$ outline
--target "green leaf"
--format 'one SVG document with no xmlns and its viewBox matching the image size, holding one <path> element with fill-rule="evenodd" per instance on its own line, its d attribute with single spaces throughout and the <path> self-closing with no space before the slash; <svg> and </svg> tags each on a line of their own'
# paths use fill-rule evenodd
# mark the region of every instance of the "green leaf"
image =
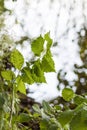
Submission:
<svg viewBox="0 0 87 130">
<path fill-rule="evenodd" d="M 44 111 L 44 112 L 48 113 L 48 114 L 52 112 L 52 108 L 50 107 L 49 103 L 43 100 L 42 104 Z"/>
<path fill-rule="evenodd" d="M 33 84 L 34 83 L 34 79 L 33 81 L 31 70 L 30 71 L 29 67 L 24 67 L 22 70 L 22 78 L 23 82 L 30 84 Z"/>
<path fill-rule="evenodd" d="M 41 65 L 40 60 L 37 60 L 34 64 L 32 68 L 32 74 L 34 81 L 38 83 L 42 83 L 42 82 L 46 83 L 46 82 L 43 70 L 41 69 Z"/>
<path fill-rule="evenodd" d="M 59 125 L 58 121 L 54 118 L 52 118 L 50 119 L 49 130 L 58 130 L 59 126 Z"/>
<path fill-rule="evenodd" d="M 87 130 L 87 110 L 83 110 L 85 109 L 82 110 L 75 115 L 72 120 L 70 124 L 70 130 Z"/>
<path fill-rule="evenodd" d="M 4 79 L 9 81 L 13 79 L 14 77 L 15 79 L 15 74 L 10 70 L 5 70 L 1 72 L 1 75 Z"/>
<path fill-rule="evenodd" d="M 70 101 L 74 96 L 75 95 L 72 89 L 68 88 L 64 88 L 62 92 L 62 96 L 65 101 Z"/>
<path fill-rule="evenodd" d="M 58 126 L 56 124 L 52 124 L 52 122 L 49 127 L 49 130 L 58 130 Z"/>
<path fill-rule="evenodd" d="M 74 112 L 70 110 L 68 110 L 63 112 L 59 115 L 58 120 L 62 126 L 63 127 L 70 122 L 74 114 Z"/>
<path fill-rule="evenodd" d="M 60 130 L 58 128 L 58 124 L 53 120 L 55 119 L 48 119 L 50 120 L 45 119 L 41 119 L 43 120 L 40 122 L 40 130 Z"/>
<path fill-rule="evenodd" d="M 46 33 L 44 37 L 47 42 L 47 49 L 50 49 L 51 46 L 53 41 L 52 40 L 50 37 L 50 32 L 49 32 L 47 33 Z"/>
<path fill-rule="evenodd" d="M 83 103 L 84 102 L 86 102 L 87 104 L 87 99 L 83 97 L 80 95 L 76 95 L 74 98 L 74 103 L 77 105 L 79 105 Z"/>
<path fill-rule="evenodd" d="M 38 113 L 41 113 L 41 111 L 38 105 L 36 104 L 34 104 L 33 107 L 34 111 Z"/>
<path fill-rule="evenodd" d="M 55 105 L 54 108 L 56 110 L 61 110 L 62 109 L 60 105 Z"/>
<path fill-rule="evenodd" d="M 17 79 L 17 91 L 22 92 L 20 93 L 26 94 L 26 89 L 25 85 L 20 76 L 18 76 Z"/>
<path fill-rule="evenodd" d="M 40 130 L 48 130 L 49 126 L 49 124 L 47 120 L 43 119 L 40 123 Z"/>
<path fill-rule="evenodd" d="M 47 52 L 44 56 L 42 60 L 41 67 L 44 72 L 55 72 L 55 67 L 54 62 L 52 58 L 52 55 L 50 51 L 47 51 Z"/>
<path fill-rule="evenodd" d="M 32 50 L 36 56 L 40 56 L 41 52 L 42 52 L 44 48 L 43 44 L 44 46 L 44 40 L 42 36 L 39 36 L 37 39 L 32 42 L 31 47 Z"/>
<path fill-rule="evenodd" d="M 20 70 L 22 67 L 24 63 L 24 59 L 22 54 L 16 49 L 12 51 L 10 58 L 11 63 L 13 64 L 15 68 Z"/>
<path fill-rule="evenodd" d="M 79 104 L 74 110 L 75 115 L 82 110 L 85 105 L 84 101 L 83 103 Z"/>
<path fill-rule="evenodd" d="M 17 117 L 16 121 L 21 122 L 19 123 L 28 122 L 30 121 L 32 117 L 28 114 L 24 113 L 22 113 Z"/>
</svg>

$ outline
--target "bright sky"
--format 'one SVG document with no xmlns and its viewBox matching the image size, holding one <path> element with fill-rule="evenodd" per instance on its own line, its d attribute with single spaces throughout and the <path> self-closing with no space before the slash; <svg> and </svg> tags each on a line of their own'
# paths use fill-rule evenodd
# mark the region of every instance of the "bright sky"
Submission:
<svg viewBox="0 0 87 130">
<path fill-rule="evenodd" d="M 72 73 L 74 63 L 81 64 L 81 62 L 78 53 L 79 49 L 77 43 L 77 34 L 76 32 L 80 30 L 83 26 L 87 19 L 87 13 L 86 15 L 87 9 L 87 4 L 86 0 L 78 0 L 74 3 L 73 4 L 74 0 L 16 0 L 18 1 L 14 3 L 9 0 L 10 1 L 5 3 L 7 7 L 14 10 L 13 16 L 9 17 L 6 21 L 8 23 L 9 33 L 12 34 L 13 32 L 14 37 L 18 39 L 21 35 L 22 36 L 26 35 L 33 38 L 50 31 L 51 37 L 53 38 L 54 42 L 56 41 L 58 42 L 58 46 L 54 47 L 51 49 L 55 63 L 56 71 L 58 73 L 59 69 L 65 69 L 63 70 L 67 72 L 66 79 L 70 80 L 71 81 L 77 77 Z M 31 94 L 28 95 L 34 97 L 37 101 L 41 102 L 43 99 L 48 100 L 50 100 L 56 97 L 62 93 L 57 91 L 57 86 L 58 82 L 56 77 L 57 73 L 48 73 L 50 74 L 46 74 L 47 84 L 42 84 L 38 86 L 35 84 L 29 86 L 31 92 L 35 92 Z M 32 58 L 31 57 L 31 52 L 30 45 L 26 42 L 23 49 L 19 46 L 17 47 L 23 54 L 26 59 Z M 14 23 L 16 18 L 18 19 L 18 23 L 21 23 L 14 25 Z M 73 29 L 73 27 L 75 24 L 77 28 Z M 72 39 L 76 40 L 73 43 Z"/>
</svg>

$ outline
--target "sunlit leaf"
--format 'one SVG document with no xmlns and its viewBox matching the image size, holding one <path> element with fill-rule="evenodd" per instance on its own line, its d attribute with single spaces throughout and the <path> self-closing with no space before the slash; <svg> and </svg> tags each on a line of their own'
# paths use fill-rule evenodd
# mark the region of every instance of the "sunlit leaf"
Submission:
<svg viewBox="0 0 87 130">
<path fill-rule="evenodd" d="M 22 70 L 22 78 L 23 82 L 30 84 L 33 84 L 34 82 L 33 77 L 32 79 L 32 74 L 29 68 L 28 67 L 24 67 Z"/>
<path fill-rule="evenodd" d="M 41 65 L 39 60 L 37 60 L 34 64 L 32 68 L 32 74 L 34 81 L 40 83 L 45 82 L 46 84 L 46 82 L 43 70 L 41 69 Z"/>
<path fill-rule="evenodd" d="M 44 37 L 47 42 L 47 49 L 50 49 L 51 46 L 53 41 L 50 37 L 50 32 L 46 33 Z"/>
<path fill-rule="evenodd" d="M 20 93 L 26 94 L 26 89 L 25 85 L 20 76 L 18 76 L 17 79 L 17 91 L 22 92 Z"/>
<path fill-rule="evenodd" d="M 42 60 L 41 67 L 44 72 L 55 72 L 55 67 L 54 62 L 52 58 L 52 55 L 50 51 L 47 51 L 47 52 L 44 56 Z"/>
<path fill-rule="evenodd" d="M 44 40 L 42 36 L 39 37 L 35 40 L 33 41 L 31 45 L 32 51 L 33 51 L 35 55 L 40 56 L 41 52 L 42 52 L 44 48 L 43 44 L 44 46 Z"/>
<path fill-rule="evenodd" d="M 9 81 L 13 79 L 14 77 L 15 79 L 15 74 L 10 70 L 5 70 L 1 72 L 1 74 L 4 79 Z"/>
<path fill-rule="evenodd" d="M 69 101 L 74 97 L 74 93 L 72 89 L 68 88 L 64 88 L 62 92 L 62 97 L 63 97 L 65 101 Z"/>
<path fill-rule="evenodd" d="M 11 63 L 13 64 L 15 68 L 20 70 L 22 67 L 24 63 L 24 59 L 21 53 L 16 49 L 12 51 L 10 58 Z"/>
</svg>

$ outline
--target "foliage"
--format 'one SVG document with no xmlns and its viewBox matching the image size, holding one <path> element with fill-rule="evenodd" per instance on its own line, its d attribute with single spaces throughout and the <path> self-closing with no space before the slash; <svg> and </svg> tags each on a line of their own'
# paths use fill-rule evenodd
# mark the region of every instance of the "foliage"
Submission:
<svg viewBox="0 0 87 130">
<path fill-rule="evenodd" d="M 18 96 L 18 92 L 25 94 L 26 94 L 26 86 L 25 88 L 26 83 L 29 84 L 46 82 L 46 80 L 44 76 L 44 72 L 55 72 L 54 61 L 53 63 L 52 55 L 50 49 L 51 45 L 49 48 L 48 45 L 49 43 L 45 36 L 44 37 L 40 36 L 43 40 L 45 42 L 41 44 L 43 44 L 47 41 L 46 47 L 45 48 L 41 46 L 42 49 L 39 52 L 39 57 L 36 52 L 36 47 L 38 43 L 38 37 L 35 41 L 35 45 L 33 41 L 32 40 L 31 47 L 33 52 L 36 58 L 33 62 L 27 62 L 25 63 L 23 56 L 17 49 L 13 49 L 10 53 L 8 63 L 9 61 L 10 67 L 11 68 L 2 69 L 0 75 L 2 83 L 3 83 L 0 90 L 0 110 L 1 114 L 0 121 L 0 129 L 2 130 L 6 129 L 7 130 L 9 129 L 14 130 L 25 130 L 30 129 L 34 130 L 33 126 L 31 126 L 31 121 L 33 125 L 36 123 L 35 129 L 39 130 L 49 130 L 47 129 L 54 130 L 81 130 L 86 130 L 87 128 L 87 101 L 86 94 L 83 95 L 83 96 L 75 94 L 73 90 L 69 88 L 64 88 L 62 91 L 62 97 L 65 101 L 66 103 L 74 105 L 74 106 L 73 110 L 69 105 L 63 106 L 61 108 L 61 104 L 52 106 L 52 105 L 45 101 L 43 101 L 41 109 L 37 104 L 33 106 L 33 110 L 34 110 L 33 114 L 28 111 L 30 110 L 25 110 L 25 111 L 21 113 L 20 110 L 20 100 Z M 50 38 L 49 32 L 45 35 Z M 46 69 L 44 68 L 45 64 L 44 61 L 48 61 L 46 63 Z M 51 55 L 47 56 L 46 55 L 50 53 L 50 54 Z M 46 57 L 46 60 L 44 60 L 44 57 Z M 40 38 L 39 44 L 40 43 L 41 39 Z"/>
<path fill-rule="evenodd" d="M 26 83 L 29 84 L 46 82 L 45 75 L 44 77 L 44 72 L 51 72 L 55 71 L 54 63 L 52 57 L 52 55 L 50 49 L 51 45 L 48 49 L 47 46 L 45 49 L 44 46 L 45 42 L 47 41 L 46 47 L 49 43 L 45 37 L 40 36 L 41 38 L 38 37 L 38 38 L 33 41 L 32 40 L 31 46 L 32 50 L 35 55 L 36 58 L 34 59 L 37 59 L 32 62 L 25 62 L 22 54 L 16 49 L 14 49 L 10 52 L 8 61 L 10 65 L 10 68 L 6 68 L 6 69 L 3 68 L 0 74 L 1 80 L 3 83 L 2 87 L 1 85 L 1 89 L 0 94 L 1 92 L 0 101 L 0 105 L 1 117 L 0 121 L 2 122 L 0 126 L 0 129 L 2 130 L 6 128 L 7 129 L 11 129 L 13 130 L 22 128 L 21 123 L 25 122 L 29 122 L 31 120 L 35 118 L 35 117 L 30 114 L 26 113 L 27 114 L 23 113 L 20 114 L 19 100 L 18 96 L 18 92 L 25 94 L 26 94 L 26 89 L 25 85 Z M 46 65 L 49 66 L 48 68 L 44 69 L 43 65 L 45 61 L 44 60 L 45 55 L 48 53 L 49 51 L 50 53 L 49 57 L 46 57 L 46 59 L 48 62 L 46 62 Z M 36 52 L 37 50 L 37 44 L 40 43 L 39 46 L 40 49 L 40 45 L 42 49 L 39 52 L 39 57 Z M 48 32 L 47 34 L 46 34 L 50 39 L 50 35 Z M 23 125 L 23 129 L 26 129 L 25 125 L 24 127 Z M 8 94 L 7 95 L 5 98 L 4 94 Z M 42 54 L 45 50 L 45 52 L 42 56 Z M 49 61 L 49 59 L 51 59 L 50 62 Z M 52 63 L 52 68 L 51 66 Z M 24 66 L 24 62 L 25 64 Z M 2 117 L 3 115 L 3 119 Z"/>
<path fill-rule="evenodd" d="M 49 129 L 54 130 L 52 129 L 57 130 L 87 130 L 87 99 L 84 94 L 84 97 L 80 96 L 74 94 L 74 98 L 73 96 L 71 100 L 73 102 L 71 103 L 75 105 L 75 109 L 70 109 L 68 106 L 67 108 L 63 110 L 64 109 L 59 106 L 61 105 L 57 106 L 59 105 L 54 106 L 48 105 L 50 104 L 44 101 L 43 101 L 42 105 L 42 109 L 41 109 L 36 105 L 33 107 L 36 112 L 41 116 L 40 126 L 40 130 L 45 130 Z M 64 98 L 65 99 L 67 100 L 67 96 L 64 88 L 63 92 Z M 79 102 L 82 97 L 83 101 Z M 78 98 L 78 100 L 75 99 Z M 69 90 L 70 92 L 70 89 Z M 72 89 L 71 90 L 72 92 Z"/>
<path fill-rule="evenodd" d="M 25 62 L 25 60 L 22 54 L 16 49 L 11 50 L 9 45 L 13 45 L 14 41 L 5 31 L 5 34 L 1 33 L 0 38 L 0 130 L 54 130 L 87 130 L 87 96 L 86 92 L 87 88 L 87 75 L 85 71 L 84 73 L 84 68 L 87 69 L 87 34 L 79 41 L 80 51 L 80 56 L 83 63 L 83 64 L 84 65 L 80 66 L 75 65 L 75 74 L 77 74 L 78 78 L 78 80 L 74 81 L 74 86 L 77 86 L 76 93 L 71 89 L 73 88 L 66 87 L 70 85 L 69 84 L 67 80 L 63 78 L 66 74 L 65 72 L 62 78 L 61 75 L 62 69 L 58 74 L 58 78 L 59 82 L 64 84 L 66 86 L 65 87 L 62 91 L 61 100 L 58 99 L 58 103 L 57 105 L 51 104 L 45 101 L 44 100 L 41 107 L 37 104 L 33 105 L 33 109 L 32 113 L 28 108 L 21 109 L 21 104 L 20 95 L 22 95 L 22 100 L 24 95 L 26 95 L 26 84 L 41 83 L 46 83 L 46 79 L 45 78 L 44 73 L 49 72 L 55 72 L 55 68 L 54 63 L 50 49 L 52 45 L 52 39 L 50 38 L 50 34 L 49 32 L 47 33 L 43 36 L 40 35 L 38 38 L 34 39 L 31 43 L 31 49 L 34 54 L 35 60 L 29 62 L 29 61 Z M 0 30 L 1 32 L 4 28 L 4 16 L 3 14 L 7 11 L 8 11 L 4 6 L 4 0 L 1 0 L 0 3 Z M 27 37 L 23 37 L 20 41 L 16 41 L 15 44 L 21 43 L 25 40 L 29 40 L 28 39 Z M 12 0 L 15 1 L 17 0 Z"/>
</svg>

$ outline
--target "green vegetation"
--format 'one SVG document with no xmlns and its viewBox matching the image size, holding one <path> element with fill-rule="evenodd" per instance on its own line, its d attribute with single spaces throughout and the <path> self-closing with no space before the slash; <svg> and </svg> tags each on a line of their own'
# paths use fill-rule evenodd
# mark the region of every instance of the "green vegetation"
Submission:
<svg viewBox="0 0 87 130">
<path fill-rule="evenodd" d="M 2 69 L 0 74 L 1 80 L 2 83 L 3 81 L 3 85 L 1 87 L 1 95 L 0 100 L 1 108 L 0 110 L 2 114 L 1 115 L 2 119 L 1 117 L 1 127 L 0 125 L 1 130 L 5 129 L 10 129 L 14 130 L 18 128 L 18 125 L 20 128 L 20 124 L 23 122 L 29 121 L 30 119 L 28 112 L 26 115 L 25 113 L 19 114 L 20 112 L 19 101 L 20 103 L 18 96 L 18 92 L 23 93 L 21 94 L 26 94 L 26 90 L 25 83 L 29 84 L 46 82 L 45 75 L 44 77 L 44 72 L 51 72 L 55 71 L 54 67 L 54 63 L 52 57 L 51 50 L 50 52 L 50 47 L 44 50 L 44 43 L 47 41 L 47 47 L 49 43 L 50 42 L 45 39 L 45 37 L 41 37 L 41 39 L 37 38 L 36 40 L 32 41 L 31 46 L 33 52 L 37 58 L 37 59 L 30 63 L 28 61 L 24 67 L 24 62 L 25 62 L 22 54 L 16 49 L 14 49 L 10 52 L 8 61 L 10 65 L 10 69 L 8 68 L 4 69 L 4 68 Z M 37 49 L 37 45 L 39 41 L 39 48 L 42 48 L 42 49 L 36 53 Z M 46 66 L 50 66 L 47 68 L 45 68 L 43 67 L 45 63 L 43 62 L 46 62 Z M 46 33 L 47 36 L 50 40 L 50 36 L 49 33 Z M 46 57 L 46 56 L 48 52 L 50 53 L 49 57 Z M 43 56 L 40 55 L 44 52 L 42 51 L 46 51 L 45 52 Z M 5 98 L 4 94 L 8 95 Z M 19 73 L 17 74 L 15 74 L 15 71 Z M 32 114 L 32 119 L 34 118 Z M 39 54 L 39 56 L 36 55 Z M 13 69 L 14 71 L 11 70 Z M 25 128 L 24 126 L 23 128 Z M 41 44 L 41 47 L 40 46 Z"/>
<path fill-rule="evenodd" d="M 50 49 L 52 45 L 53 41 L 50 37 L 50 33 L 49 32 L 42 36 L 41 35 L 37 38 L 31 41 L 31 49 L 34 55 L 35 59 L 36 60 L 24 62 L 26 61 L 25 60 L 22 54 L 16 48 L 12 49 L 11 50 L 11 46 L 15 46 L 13 45 L 19 42 L 18 41 L 14 42 L 14 41 L 6 32 L 0 34 L 0 130 L 87 130 L 87 92 L 86 94 L 87 86 L 87 73 L 83 70 L 87 70 L 87 34 L 82 38 L 79 40 L 80 54 L 81 59 L 83 63 L 82 66 L 79 66 L 75 65 L 75 69 L 74 71 L 78 78 L 78 79 L 74 81 L 74 86 L 76 86 L 76 92 L 73 91 L 73 86 L 67 87 L 69 85 L 68 81 L 67 81 L 61 77 L 61 70 L 58 74 L 58 78 L 59 82 L 64 84 L 65 86 L 66 87 L 62 90 L 62 94 L 61 97 L 56 100 L 58 100 L 58 104 L 52 104 L 45 101 L 43 101 L 42 105 L 36 104 L 33 105 L 32 111 L 26 107 L 22 108 L 21 107 L 21 100 L 20 95 L 25 96 L 26 94 L 26 84 L 41 83 L 46 83 L 46 80 L 44 74 L 46 72 L 55 72 L 55 67 L 54 63 Z M 0 15 L 1 13 L 0 22 L 0 31 L 4 30 L 5 25 L 4 24 L 4 15 L 6 11 L 8 11 L 4 6 L 4 0 L 0 0 Z M 23 40 L 27 40 L 28 38 L 26 37 L 22 39 L 19 41 L 23 42 Z"/>
</svg>

